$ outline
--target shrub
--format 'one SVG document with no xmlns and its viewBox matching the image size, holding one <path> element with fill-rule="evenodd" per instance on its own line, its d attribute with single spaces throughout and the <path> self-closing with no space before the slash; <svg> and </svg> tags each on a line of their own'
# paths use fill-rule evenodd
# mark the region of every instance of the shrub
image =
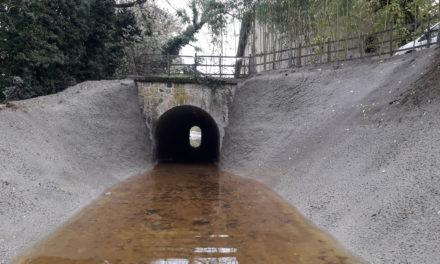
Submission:
<svg viewBox="0 0 440 264">
<path fill-rule="evenodd" d="M 66 0 L 62 1 L 42 0 L 28 0 L 18 1 L 10 0 L 0 4 L 0 47 L 0 100 L 22 99 L 56 92 L 76 82 L 91 79 L 99 79 L 111 76 L 115 71 L 122 56 L 123 43 L 132 40 L 134 35 L 138 33 L 135 20 L 133 14 L 124 9 L 116 9 L 114 0 Z"/>
</svg>

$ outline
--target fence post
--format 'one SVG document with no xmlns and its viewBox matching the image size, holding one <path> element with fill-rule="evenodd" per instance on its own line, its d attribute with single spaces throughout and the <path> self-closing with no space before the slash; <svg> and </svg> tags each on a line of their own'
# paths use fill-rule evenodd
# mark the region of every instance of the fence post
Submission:
<svg viewBox="0 0 440 264">
<path fill-rule="evenodd" d="M 297 65 L 299 67 L 301 67 L 302 61 L 302 43 L 299 43 L 298 50 Z"/>
<path fill-rule="evenodd" d="M 413 40 L 413 44 L 412 51 L 416 51 L 416 37 L 414 36 L 417 36 L 417 24 L 414 20 L 413 28 L 414 32 L 412 35 Z"/>
<path fill-rule="evenodd" d="M 267 62 L 266 53 L 264 53 L 263 56 L 263 66 L 265 72 L 267 70 L 266 67 Z"/>
<path fill-rule="evenodd" d="M 273 65 L 272 69 L 276 69 L 276 52 L 274 48 L 272 61 Z"/>
<path fill-rule="evenodd" d="M 331 62 L 331 40 L 329 37 L 327 40 L 327 62 Z"/>
<path fill-rule="evenodd" d="M 338 39 L 335 40 L 335 56 L 337 64 L 339 65 L 339 52 L 340 40 L 337 36 Z"/>
<path fill-rule="evenodd" d="M 194 60 L 194 78 L 198 77 L 197 76 L 197 53 L 195 53 Z"/>
<path fill-rule="evenodd" d="M 440 24 L 438 27 L 437 42 L 440 47 Z M 440 13 L 439 15 L 439 20 L 440 18 Z M 440 2 L 439 5 L 440 7 Z"/>
<path fill-rule="evenodd" d="M 220 54 L 219 59 L 219 68 L 220 78 L 222 78 L 222 57 Z"/>
<path fill-rule="evenodd" d="M 288 54 L 289 58 L 288 62 L 288 66 L 290 69 L 293 65 L 293 53 L 291 45 L 290 44 L 290 48 L 288 52 L 289 52 Z"/>
<path fill-rule="evenodd" d="M 171 65 L 170 64 L 170 55 L 168 52 L 167 57 L 167 74 L 170 75 L 171 74 L 170 69 Z"/>
<path fill-rule="evenodd" d="M 437 42 L 440 47 L 440 25 L 438 25 L 437 41 Z M 439 21 L 440 19 L 440 3 L 439 1 L 438 8 L 438 12 L 439 12 L 436 20 Z"/>
<path fill-rule="evenodd" d="M 320 55 L 319 61 L 322 65 L 323 61 L 324 48 L 325 48 L 324 42 L 322 42 L 318 45 L 321 45 L 319 46 L 320 50 L 320 54 L 319 57 Z"/>
<path fill-rule="evenodd" d="M 428 13 L 428 25 L 427 40 L 427 48 L 430 48 L 431 44 L 431 29 L 430 31 L 431 25 L 431 17 Z"/>
<path fill-rule="evenodd" d="M 348 56 L 348 41 L 347 36 L 344 41 L 344 47 L 345 45 L 344 50 L 344 61 L 346 61 Z"/>
<path fill-rule="evenodd" d="M 248 66 L 249 70 L 248 68 L 248 73 L 249 75 L 253 73 L 252 70 L 252 54 L 249 54 L 249 61 Z"/>
<path fill-rule="evenodd" d="M 393 56 L 394 49 L 393 46 L 393 29 L 392 26 L 389 32 L 389 39 L 390 37 L 389 44 L 389 49 L 390 49 L 389 53 L 390 57 Z"/>
<path fill-rule="evenodd" d="M 240 69 L 239 76 L 244 75 L 245 77 L 246 73 L 246 58 L 245 54 L 242 55 L 244 55 L 242 59 L 243 63 L 243 65 Z M 241 69 L 243 69 L 243 73 L 241 73 Z"/>
<path fill-rule="evenodd" d="M 256 56 L 257 58 L 256 51 L 256 20 L 253 20 L 253 26 L 252 41 L 252 45 L 250 57 L 249 66 L 249 72 L 250 74 L 255 72 L 257 71 L 256 64 Z"/>
</svg>

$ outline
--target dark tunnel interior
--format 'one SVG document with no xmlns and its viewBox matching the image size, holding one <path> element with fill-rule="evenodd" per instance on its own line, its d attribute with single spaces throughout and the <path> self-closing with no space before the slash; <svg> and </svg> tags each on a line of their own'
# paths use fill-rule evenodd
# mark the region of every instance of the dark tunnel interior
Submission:
<svg viewBox="0 0 440 264">
<path fill-rule="evenodd" d="M 214 119 L 205 111 L 197 107 L 187 105 L 174 107 L 163 114 L 156 123 L 154 135 L 155 137 L 155 158 L 160 162 L 198 163 L 218 162 L 220 143 L 220 136 L 218 127 Z M 201 129 L 202 136 L 200 147 L 191 147 L 189 139 L 190 128 L 197 126 Z"/>
</svg>

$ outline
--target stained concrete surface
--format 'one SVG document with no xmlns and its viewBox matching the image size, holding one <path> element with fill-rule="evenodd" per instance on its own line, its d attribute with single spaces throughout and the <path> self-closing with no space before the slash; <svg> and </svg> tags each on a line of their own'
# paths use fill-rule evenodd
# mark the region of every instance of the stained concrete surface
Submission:
<svg viewBox="0 0 440 264">
<path fill-rule="evenodd" d="M 153 170 L 120 183 L 110 189 L 101 197 L 92 203 L 74 219 L 63 226 L 47 239 L 38 244 L 34 249 L 22 256 L 15 264 L 101 264 L 106 263 L 129 264 L 247 264 L 361 264 L 355 258 L 344 250 L 328 235 L 319 231 L 288 204 L 260 183 L 221 171 L 213 164 L 159 164 Z"/>
<path fill-rule="evenodd" d="M 396 263 L 431 264 L 440 263 L 440 232 L 439 155 L 440 117 L 437 71 L 430 66 L 437 60 L 434 49 L 380 61 L 360 61 L 270 72 L 251 77 L 239 86 L 229 116 L 230 124 L 227 130 L 221 155 L 222 170 L 261 181 L 296 207 L 322 229 L 328 231 L 345 247 L 361 256 L 369 263 Z M 0 263 L 5 263 L 46 235 L 93 200 L 107 187 L 130 176 L 151 168 L 149 133 L 140 114 L 135 87 L 130 81 L 104 81 L 83 83 L 58 94 L 24 101 L 1 107 L 0 116 Z"/>
<path fill-rule="evenodd" d="M 359 61 L 270 72 L 256 75 L 238 86 L 233 105 L 221 155 L 221 166 L 223 170 L 263 182 L 295 206 L 321 228 L 329 232 L 348 249 L 358 254 L 370 264 L 395 264 L 399 263 L 426 264 L 440 263 L 440 81 L 440 60 L 437 49 L 378 61 Z"/>
<path fill-rule="evenodd" d="M 146 130 L 137 99 L 137 91 L 132 81 L 102 81 L 83 83 L 57 94 L 18 102 L 0 108 L 0 263 L 4 264 L 48 234 L 94 199 L 106 188 L 128 177 L 148 170 L 151 164 L 150 145 Z"/>
</svg>

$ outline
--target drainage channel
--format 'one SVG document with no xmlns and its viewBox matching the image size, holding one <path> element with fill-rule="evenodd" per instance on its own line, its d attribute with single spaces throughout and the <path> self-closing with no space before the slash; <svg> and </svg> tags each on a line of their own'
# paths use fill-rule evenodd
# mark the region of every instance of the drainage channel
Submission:
<svg viewBox="0 0 440 264">
<path fill-rule="evenodd" d="M 82 211 L 79 215 L 17 260 L 16 264 L 200 264 L 253 264 L 257 263 L 308 264 L 352 264 L 360 262 L 340 247 L 334 239 L 317 229 L 281 198 L 259 183 L 220 171 L 213 165 L 192 165 L 160 164 L 152 171 L 125 181 L 108 190 L 105 194 Z"/>
</svg>

